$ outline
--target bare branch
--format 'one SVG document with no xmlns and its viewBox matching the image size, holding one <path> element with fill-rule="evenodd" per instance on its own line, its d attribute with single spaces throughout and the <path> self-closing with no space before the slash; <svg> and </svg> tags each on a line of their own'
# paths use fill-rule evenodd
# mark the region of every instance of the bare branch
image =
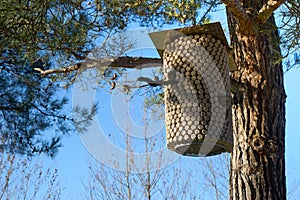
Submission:
<svg viewBox="0 0 300 200">
<path fill-rule="evenodd" d="M 260 23 L 265 23 L 276 9 L 286 1 L 287 0 L 281 0 L 275 1 L 277 0 L 273 1 L 275 0 L 270 0 L 263 5 L 258 14 L 257 19 Z"/>
<path fill-rule="evenodd" d="M 67 73 L 79 70 L 83 70 L 88 68 L 105 67 L 114 67 L 131 68 L 135 68 L 140 69 L 144 68 L 157 67 L 162 66 L 162 61 L 160 58 L 156 58 L 134 57 L 119 57 L 118 58 L 114 58 L 92 59 L 88 59 L 84 62 L 80 63 L 76 63 L 78 64 L 64 68 L 55 69 L 43 70 L 40 68 L 35 68 L 33 69 L 39 72 L 40 72 L 42 76 L 53 74 Z"/>
<path fill-rule="evenodd" d="M 40 72 L 42 76 L 47 76 L 45 75 L 53 74 L 66 73 L 78 70 L 80 68 L 81 64 L 82 63 L 78 64 L 77 64 L 73 66 L 70 66 L 65 68 L 53 69 L 43 70 L 40 68 L 34 68 L 34 70 Z"/>
<path fill-rule="evenodd" d="M 204 22 L 205 19 L 208 14 L 212 9 L 215 5 L 217 1 L 218 0 L 214 0 L 210 5 L 210 6 L 206 11 L 204 15 L 202 16 L 198 23 L 199 26 L 202 22 Z"/>
</svg>

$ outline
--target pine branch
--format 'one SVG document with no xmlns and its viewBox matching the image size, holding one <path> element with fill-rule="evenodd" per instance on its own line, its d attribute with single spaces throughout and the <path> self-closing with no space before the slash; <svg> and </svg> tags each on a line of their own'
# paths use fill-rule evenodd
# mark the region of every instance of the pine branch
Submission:
<svg viewBox="0 0 300 200">
<path fill-rule="evenodd" d="M 260 10 L 257 17 L 257 21 L 261 23 L 265 23 L 276 9 L 286 1 L 287 0 L 280 0 L 276 1 L 272 0 L 270 0 L 264 4 Z"/>
<path fill-rule="evenodd" d="M 84 62 L 78 63 L 76 65 L 63 68 L 44 70 L 40 68 L 34 68 L 34 70 L 38 71 L 43 76 L 49 75 L 52 74 L 60 74 L 67 73 L 79 70 L 84 70 L 89 68 L 104 67 L 114 67 L 131 68 L 135 68 L 140 69 L 145 68 L 162 66 L 162 60 L 159 58 L 155 58 L 135 57 L 120 57 L 116 58 L 112 58 L 94 59 L 88 59 Z"/>
<path fill-rule="evenodd" d="M 253 23 L 251 19 L 244 8 L 242 6 L 239 1 L 235 0 L 221 0 L 225 5 L 226 6 L 228 11 L 232 13 L 238 20 L 240 25 L 240 26 L 244 27 L 242 29 L 246 30 L 253 31 Z"/>
</svg>

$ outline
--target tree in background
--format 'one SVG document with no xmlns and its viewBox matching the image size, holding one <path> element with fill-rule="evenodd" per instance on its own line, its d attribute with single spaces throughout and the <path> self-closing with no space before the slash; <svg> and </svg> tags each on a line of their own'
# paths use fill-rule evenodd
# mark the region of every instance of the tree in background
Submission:
<svg viewBox="0 0 300 200">
<path fill-rule="evenodd" d="M 177 166 L 171 166 L 165 169 L 157 169 L 157 171 L 141 173 L 134 173 L 129 170 L 126 172 L 121 172 L 115 169 L 110 168 L 96 161 L 95 163 L 91 164 L 90 171 L 91 174 L 87 189 L 87 194 L 89 194 L 89 199 L 94 200 L 99 199 L 108 199 L 112 200 L 119 199 L 143 199 L 147 200 L 156 199 L 170 199 L 174 200 L 197 199 L 203 199 L 203 194 L 196 191 L 204 190 L 206 188 L 198 184 L 194 185 L 192 182 L 197 180 L 199 177 L 192 176 L 192 175 L 184 166 L 177 163 Z"/>
<path fill-rule="evenodd" d="M 74 119 L 72 115 L 64 110 L 67 103 L 67 98 L 58 97 L 59 88 L 59 83 L 54 81 L 57 77 L 53 76 L 48 79 L 42 78 L 38 72 L 33 69 L 37 67 L 45 70 L 59 63 L 71 62 L 73 58 L 70 54 L 75 47 L 78 51 L 75 53 L 78 57 L 82 51 L 86 51 L 83 45 L 88 44 L 86 35 L 87 29 L 83 24 L 87 22 L 82 14 L 76 12 L 77 3 L 70 2 L 64 3 L 60 3 L 56 1 L 2 1 L 0 4 L 0 28 L 0 72 L 1 88 L 0 119 L 1 121 L 0 132 L 1 143 L 0 148 L 0 152 L 8 151 L 8 152 L 32 155 L 38 153 L 44 152 L 51 156 L 55 155 L 60 144 L 60 138 L 74 128 Z M 79 18 L 82 24 L 76 23 Z"/>
<path fill-rule="evenodd" d="M 58 85 L 47 79 L 42 79 L 39 74 L 34 71 L 32 67 L 27 63 L 20 63 L 20 66 L 16 61 L 8 60 L 8 59 L 2 62 L 0 74 L 0 83 L 1 93 L 0 111 L 1 109 L 0 118 L 1 123 L 0 130 L 0 141 L 1 139 L 0 150 L 1 153 L 5 152 L 18 153 L 30 155 L 38 153 L 44 152 L 51 156 L 55 154 L 60 145 L 59 140 L 61 136 L 59 132 L 66 134 L 70 129 L 70 124 L 67 123 L 68 119 L 62 110 L 67 101 L 65 98 L 59 99 L 56 94 L 55 90 L 52 86 Z M 43 65 L 40 60 L 32 64 L 34 65 Z M 47 136 L 42 133 L 48 132 Z"/>
<path fill-rule="evenodd" d="M 31 157 L 25 156 L 22 157 L 11 154 L 1 153 L 0 160 L 0 177 L 1 181 L 0 186 L 0 200 L 9 199 L 13 200 L 22 199 L 47 199 L 56 200 L 60 199 L 61 194 L 63 189 L 59 184 L 57 179 L 58 173 L 57 169 L 44 168 L 42 160 L 35 160 Z"/>
<path fill-rule="evenodd" d="M 85 186 L 90 200 L 107 200 L 124 199 L 128 200 L 143 199 L 147 200 L 156 199 L 170 199 L 174 200 L 197 199 L 202 199 L 204 195 L 197 192 L 199 189 L 203 189 L 201 185 L 199 184 L 194 185 L 193 182 L 198 182 L 199 177 L 193 176 L 192 170 L 188 169 L 183 160 L 180 160 L 170 166 L 164 167 L 163 165 L 163 161 L 159 160 L 159 156 L 152 159 L 150 153 L 162 146 L 164 146 L 163 132 L 157 133 L 156 137 L 148 137 L 147 134 L 148 124 L 150 120 L 147 117 L 151 111 L 148 106 L 148 109 L 144 109 L 144 117 L 143 121 L 144 137 L 139 140 L 135 140 L 127 133 L 125 133 L 126 147 L 126 171 L 120 171 L 117 166 L 123 163 L 115 163 L 114 168 L 106 165 L 96 160 L 92 160 L 89 167 L 90 177 L 85 183 Z M 137 160 L 132 153 L 134 152 L 145 153 L 145 164 L 143 161 L 144 166 L 136 164 Z M 155 167 L 153 165 L 153 160 L 157 159 L 158 161 Z M 145 169 L 142 173 L 139 169 Z M 128 127 L 128 131 L 130 132 L 130 127 Z"/>
</svg>

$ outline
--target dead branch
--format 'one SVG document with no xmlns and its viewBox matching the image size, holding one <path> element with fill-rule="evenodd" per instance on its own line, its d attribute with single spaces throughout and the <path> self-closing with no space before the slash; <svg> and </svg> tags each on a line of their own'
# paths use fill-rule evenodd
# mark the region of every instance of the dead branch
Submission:
<svg viewBox="0 0 300 200">
<path fill-rule="evenodd" d="M 38 71 L 43 76 L 49 75 L 52 74 L 57 74 L 68 73 L 79 70 L 84 70 L 90 68 L 114 67 L 129 68 L 134 68 L 138 69 L 163 66 L 162 65 L 162 60 L 159 58 L 134 57 L 133 57 L 119 57 L 115 58 L 111 58 L 93 59 L 88 59 L 87 58 L 85 62 L 77 63 L 76 65 L 63 68 L 53 69 L 43 70 L 40 68 L 34 68 L 34 70 Z"/>
</svg>

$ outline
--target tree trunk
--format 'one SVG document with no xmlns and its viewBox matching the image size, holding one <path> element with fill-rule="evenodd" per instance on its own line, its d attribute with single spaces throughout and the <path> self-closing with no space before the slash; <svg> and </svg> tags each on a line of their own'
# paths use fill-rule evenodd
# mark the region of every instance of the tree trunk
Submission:
<svg viewBox="0 0 300 200">
<path fill-rule="evenodd" d="M 283 84 L 283 71 L 281 62 L 276 62 L 280 55 L 279 40 L 278 32 L 272 15 L 265 24 L 254 24 L 254 29 L 245 30 L 232 14 L 228 12 L 228 21 L 234 55 L 238 70 L 231 74 L 231 80 L 236 89 L 232 92 L 233 102 L 232 108 L 234 137 L 234 145 L 231 157 L 230 188 L 230 199 L 235 200 L 249 199 L 264 200 L 270 199 L 286 200 L 285 161 L 285 101 L 286 97 Z M 244 8 L 248 5 L 252 10 L 259 10 L 259 5 L 256 5 L 258 1 L 248 1 L 241 2 Z"/>
</svg>

